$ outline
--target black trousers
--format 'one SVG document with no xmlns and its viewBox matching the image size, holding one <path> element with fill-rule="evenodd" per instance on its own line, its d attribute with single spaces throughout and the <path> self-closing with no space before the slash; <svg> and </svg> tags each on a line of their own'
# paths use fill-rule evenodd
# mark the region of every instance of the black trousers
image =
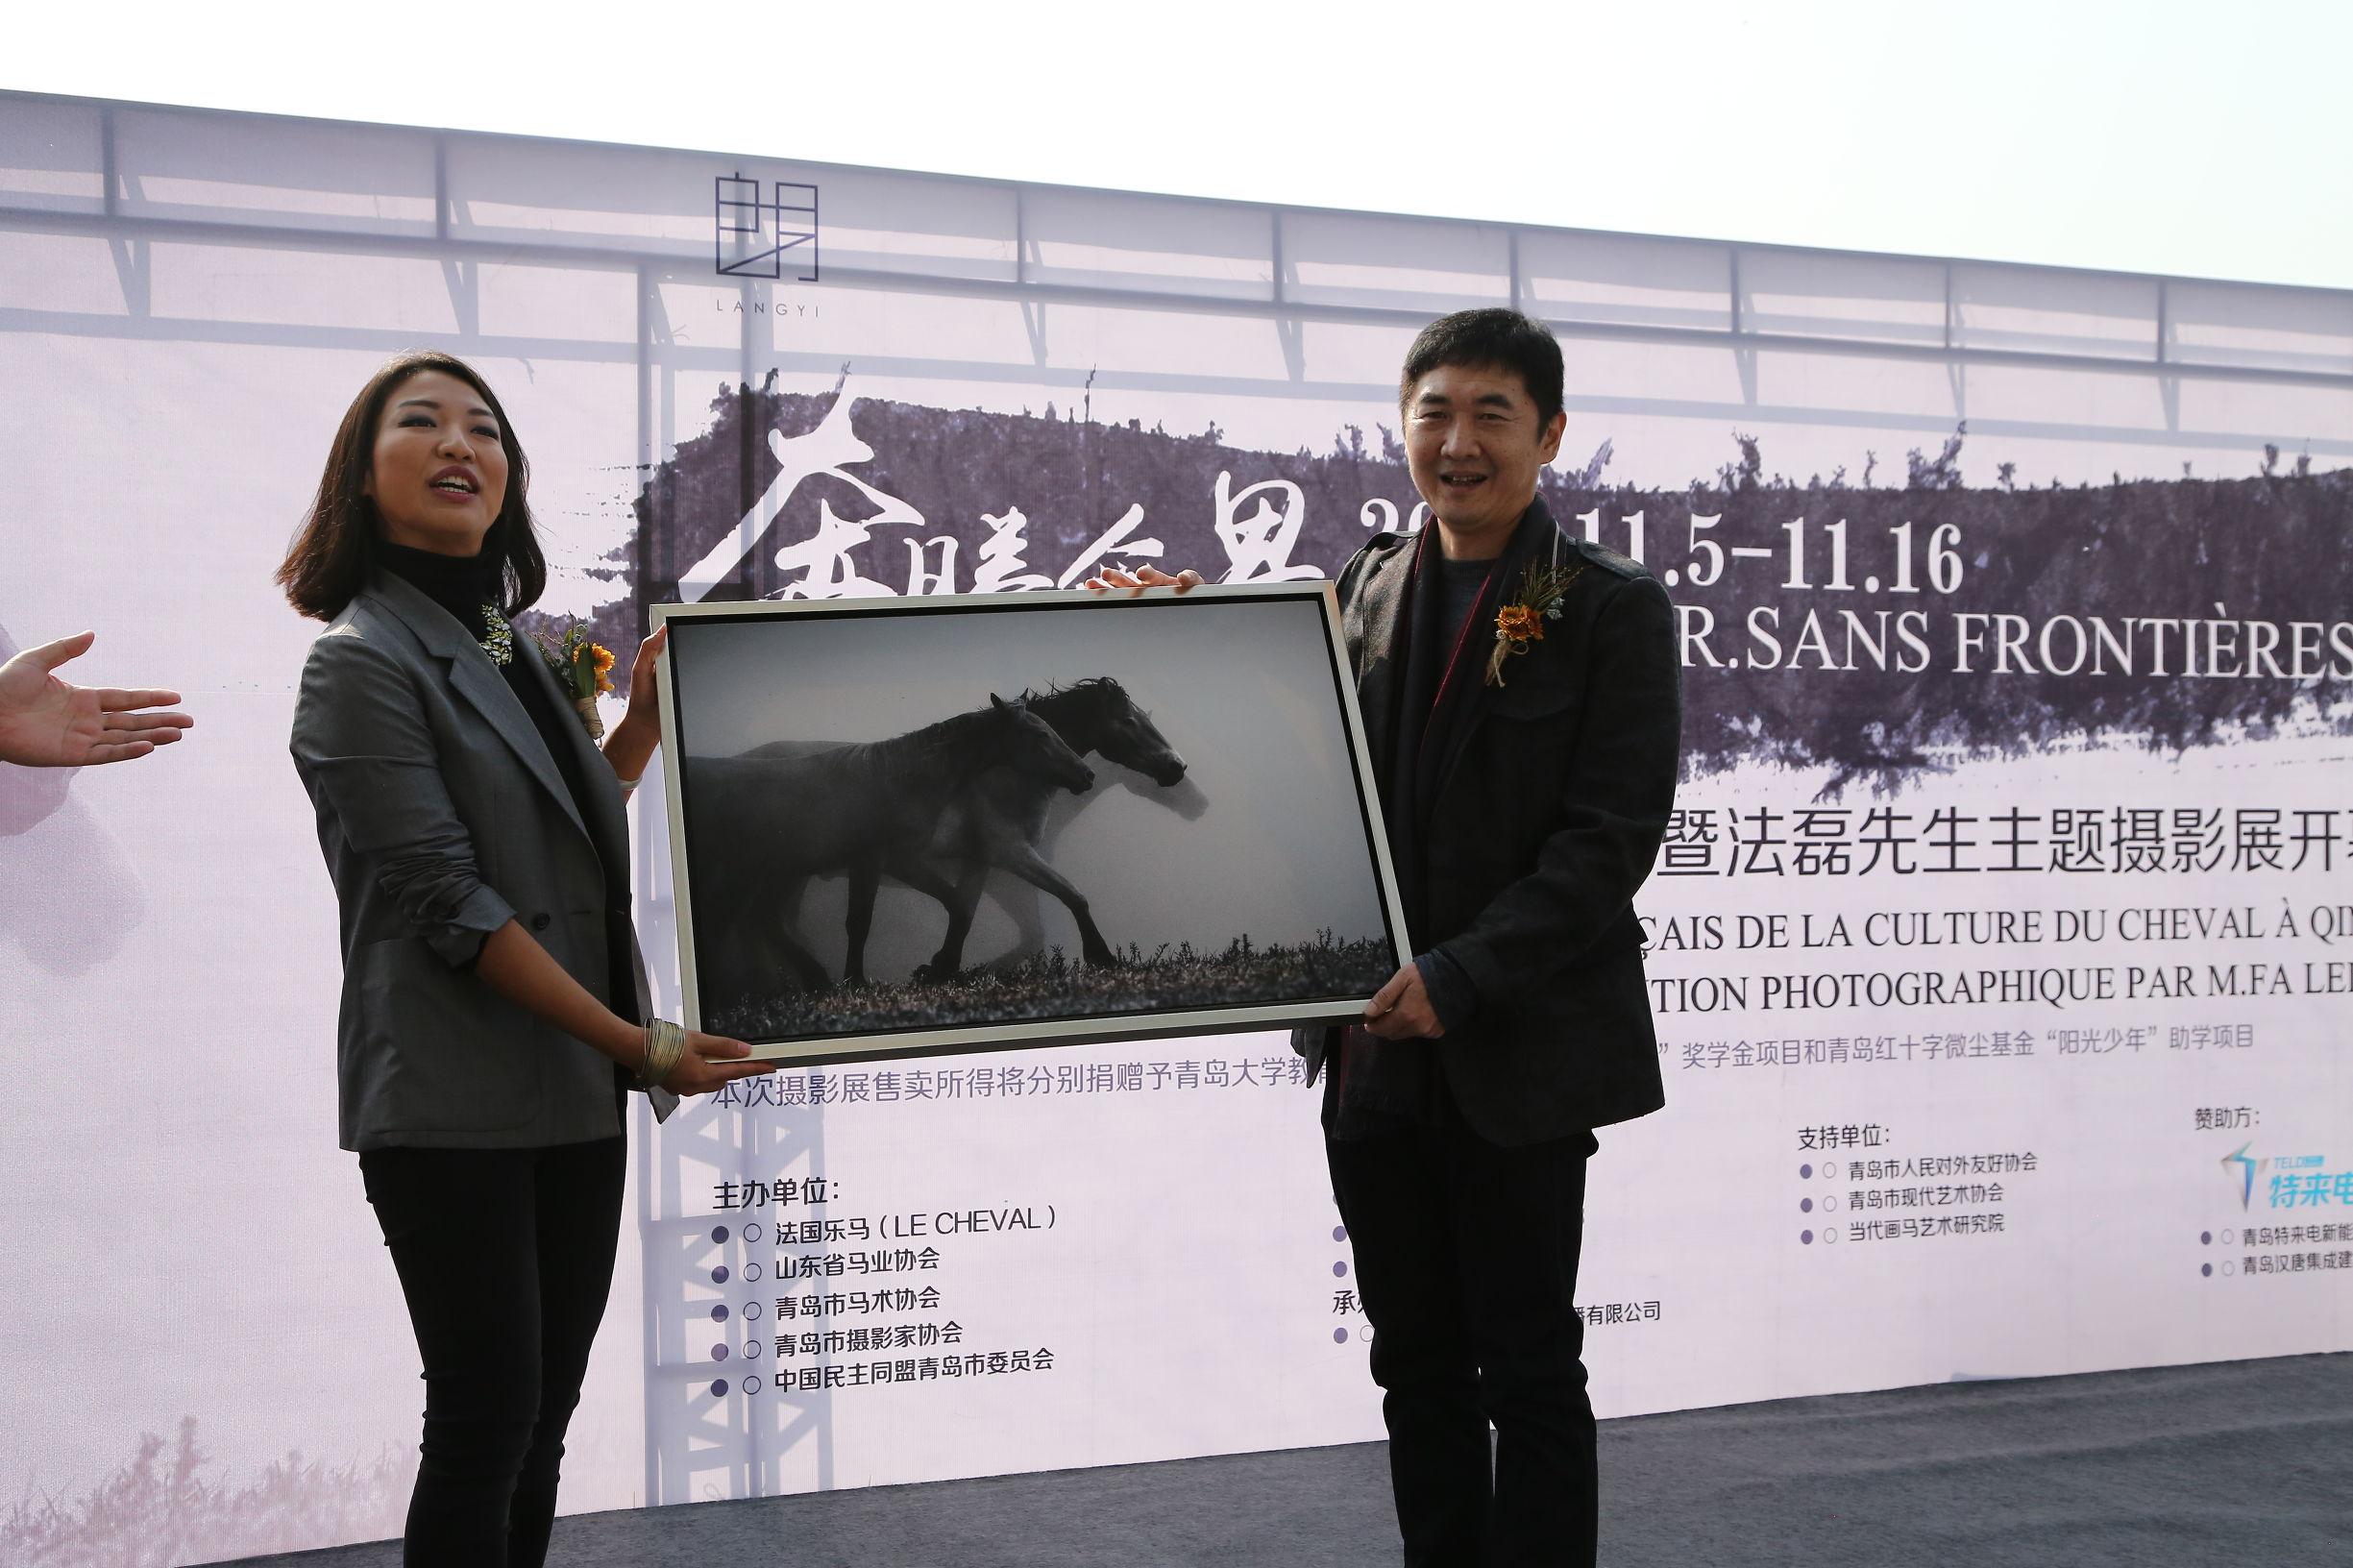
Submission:
<svg viewBox="0 0 2353 1568">
<path fill-rule="evenodd" d="M 546 1148 L 504 1150 L 389 1148 L 360 1155 L 364 1184 L 398 1271 L 422 1357 L 427 1395 L 419 1470 L 404 1531 L 404 1563 L 413 1568 L 536 1568 L 544 1561 L 554 1513 L 564 1434 L 576 1405 L 612 1279 L 625 1170 L 625 1139 L 615 1138 Z"/>
<path fill-rule="evenodd" d="M 1373 1332 L 1370 1370 L 1384 1392 L 1393 1488 L 1406 1564 L 1420 1568 L 1510 1568 L 1594 1563 L 1598 1519 L 1595 1427 L 1581 1359 L 1582 1319 L 1573 1303 L 1581 1247 L 1586 1163 L 1598 1145 L 1588 1132 L 1521 1148 L 1501 1148 L 1476 1136 L 1449 1101 L 1437 1125 L 1359 1118 L 1326 1139 L 1336 1197 L 1354 1250 L 1359 1295 Z"/>
</svg>

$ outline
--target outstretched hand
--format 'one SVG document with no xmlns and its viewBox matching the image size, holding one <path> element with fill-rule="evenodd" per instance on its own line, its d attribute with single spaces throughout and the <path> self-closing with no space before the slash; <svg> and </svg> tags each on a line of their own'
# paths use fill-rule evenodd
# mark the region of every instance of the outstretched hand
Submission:
<svg viewBox="0 0 2353 1568">
<path fill-rule="evenodd" d="M 91 648 L 95 632 L 86 632 L 23 650 L 0 666 L 0 760 L 30 767 L 73 767 L 97 765 L 133 759 L 177 740 L 194 722 L 185 713 L 150 711 L 180 700 L 179 693 L 157 689 L 80 688 L 54 675 L 54 670 Z"/>
<path fill-rule="evenodd" d="M 1102 569 L 1098 574 L 1086 579 L 1083 586 L 1098 593 L 1114 590 L 1125 590 L 1129 597 L 1136 597 L 1148 588 L 1171 587 L 1181 594 L 1203 584 L 1204 579 L 1199 573 L 1188 569 L 1173 576 L 1146 564 L 1131 572 L 1111 568 Z"/>
</svg>

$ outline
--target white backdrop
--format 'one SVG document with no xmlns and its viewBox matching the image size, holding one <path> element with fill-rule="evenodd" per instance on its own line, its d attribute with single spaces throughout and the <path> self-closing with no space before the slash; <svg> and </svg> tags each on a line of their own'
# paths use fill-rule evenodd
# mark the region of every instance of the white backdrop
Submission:
<svg viewBox="0 0 2353 1568">
<path fill-rule="evenodd" d="M 95 625 L 86 681 L 179 684 L 199 728 L 159 757 L 64 778 L 0 773 L 0 1031 L 17 1085 L 5 1126 L 8 1555 L 41 1563 L 139 1537 L 188 1562 L 396 1531 L 421 1399 L 394 1279 L 332 1122 L 333 907 L 283 739 L 309 626 L 268 585 L 337 416 L 376 362 L 418 343 L 464 354 L 497 385 L 528 450 L 555 577 L 544 606 L 619 642 L 654 597 L 976 587 L 985 562 L 1009 585 L 1007 511 L 1024 512 L 1019 565 L 1050 581 L 1103 552 L 1245 577 L 1325 572 L 1413 500 L 1387 447 L 1396 362 L 1421 320 L 1462 304 L 1515 303 L 1555 323 L 1570 359 L 1569 434 L 1547 494 L 1683 577 L 1692 772 L 1668 865 L 1638 905 L 1656 923 L 1667 1113 L 1602 1135 L 1582 1270 L 1596 1403 L 1605 1415 L 1840 1389 L 2347 1348 L 2353 1091 L 2341 1068 L 2347 890 L 2341 545 L 2353 431 L 2353 295 L 1183 201 L 604 147 L 0 96 L 0 346 L 10 389 L 0 629 L 18 646 Z M 1308 1092 L 1273 1035 L 781 1074 L 759 1103 L 701 1104 L 634 1142 L 635 1215 L 565 1480 L 568 1509 L 1369 1439 L 1380 1424 Z M 2057 680 L 1967 654 L 1965 614 L 2059 617 L 2231 621 L 2228 682 L 2137 658 L 2132 674 Z M 1870 1003 L 1769 1008 L 1775 977 L 2056 968 L 2109 998 Z M 1847 669 L 1846 610 L 1921 610 L 1922 681 Z M 1904 947 L 1863 922 L 1906 912 L 2038 914 L 2032 941 Z M 641 929 L 665 970 L 667 876 L 653 796 L 638 801 Z M 729 179 L 813 233 L 766 275 Z M 2323 627 L 2309 669 L 2251 660 L 2248 623 Z M 1859 580 L 1897 571 L 1892 528 L 1913 519 L 1914 600 Z M 1828 523 L 1851 515 L 1853 590 L 1829 598 Z M 1959 590 L 1928 587 L 1930 528 L 1950 523 Z M 1898 842 L 1971 870 L 1897 872 Z M 1707 584 L 1703 540 L 1751 550 Z M 1789 672 L 1808 607 L 1827 641 Z"/>
</svg>

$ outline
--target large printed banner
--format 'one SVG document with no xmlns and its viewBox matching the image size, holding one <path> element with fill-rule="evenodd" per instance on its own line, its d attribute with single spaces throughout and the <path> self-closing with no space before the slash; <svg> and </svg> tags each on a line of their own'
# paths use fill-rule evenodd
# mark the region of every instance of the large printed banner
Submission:
<svg viewBox="0 0 2353 1568">
<path fill-rule="evenodd" d="M 16 1088 L 0 1115 L 8 1247 L 0 1561 L 61 1565 L 139 1547 L 184 1563 L 397 1533 L 422 1400 L 399 1293 L 350 1157 L 333 1149 L 334 908 L 284 739 L 309 626 L 268 584 L 346 402 L 376 362 L 415 344 L 465 355 L 497 385 L 527 452 L 554 575 L 541 610 L 625 649 L 655 603 L 1034 591 L 1145 560 L 1238 583 L 1329 576 L 1372 531 L 1422 524 L 1395 433 L 1395 366 L 1422 321 L 1468 304 L 1515 304 L 1555 324 L 1569 359 L 1569 439 L 1542 492 L 1555 516 L 1657 571 L 1679 609 L 1688 770 L 1643 916 L 1669 1108 L 1600 1136 L 1581 1279 L 1596 1402 L 1605 1416 L 1827 1391 L 2353 1348 L 2353 1082 L 2341 1066 L 2353 954 L 2353 295 L 1131 197 L 807 165 L 0 95 L 0 342 L 15 416 L 0 423 L 0 644 L 97 627 L 86 682 L 179 685 L 199 727 L 167 753 L 74 776 L 0 770 L 0 1032 Z M 633 1227 L 569 1453 L 565 1507 L 585 1509 L 1361 1440 L 1381 1432 L 1346 1237 L 1331 1208 L 1311 1092 L 1279 1033 L 790 1069 L 633 1129 Z M 1236 832 L 1264 805 L 1169 733 L 1194 764 L 1179 792 L 1139 774 L 1060 809 L 1043 851 L 1073 877 L 1168 830 Z M 1078 947 L 1065 906 L 999 874 L 968 933 L 972 964 Z M 671 1005 L 676 998 L 663 803 L 651 784 L 635 806 L 640 926 Z M 938 943 L 939 904 L 886 885 L 869 971 L 898 980 Z M 1163 714 L 1250 707 L 1263 684 L 1169 665 Z M 840 932 L 841 881 L 799 891 L 805 930 Z M 1115 950 L 1143 918 L 1103 888 L 1091 913 Z M 953 660 L 931 675 L 944 712 L 986 699 Z M 1169 909 L 1216 905 L 1171 865 Z"/>
</svg>

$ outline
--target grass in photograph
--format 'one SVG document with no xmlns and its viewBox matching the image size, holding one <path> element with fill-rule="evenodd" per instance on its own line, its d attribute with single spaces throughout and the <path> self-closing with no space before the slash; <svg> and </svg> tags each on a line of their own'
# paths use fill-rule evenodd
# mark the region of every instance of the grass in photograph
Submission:
<svg viewBox="0 0 2353 1568">
<path fill-rule="evenodd" d="M 1394 973 L 1394 954 L 1380 938 L 1338 943 L 1327 930 L 1313 943 L 1258 945 L 1246 935 L 1235 938 L 1222 952 L 1200 953 L 1188 942 L 1147 952 L 1131 943 L 1118 966 L 1104 968 L 1071 961 L 1058 945 L 1004 968 L 968 972 L 950 979 L 876 982 L 821 992 L 789 992 L 713 1013 L 704 1027 L 748 1041 L 976 1025 L 1144 1011 L 1185 1011 L 1335 996 L 1370 995 Z"/>
</svg>

